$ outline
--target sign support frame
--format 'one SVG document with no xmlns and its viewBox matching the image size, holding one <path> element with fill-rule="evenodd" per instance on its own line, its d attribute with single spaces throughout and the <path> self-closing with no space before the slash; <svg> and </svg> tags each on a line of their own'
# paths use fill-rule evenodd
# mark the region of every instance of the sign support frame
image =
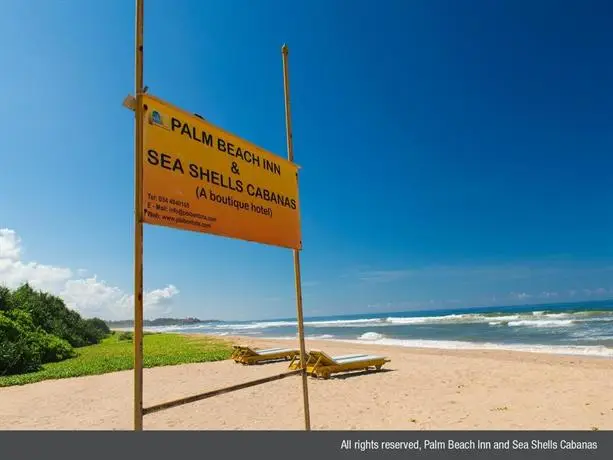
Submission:
<svg viewBox="0 0 613 460">
<path fill-rule="evenodd" d="M 303 398 L 305 430 L 310 432 L 310 412 L 308 391 L 304 329 L 303 308 L 300 262 L 300 255 L 299 250 L 293 249 L 293 255 L 295 279 L 296 299 L 297 316 L 300 350 L 300 361 L 302 381 Z M 289 51 L 286 43 L 282 47 L 282 54 L 284 85 L 284 94 L 287 144 L 288 161 L 294 162 L 293 136 L 292 130 L 290 97 L 288 59 Z"/>
<path fill-rule="evenodd" d="M 136 0 L 136 25 L 135 48 L 135 105 L 134 109 L 135 117 L 135 195 L 134 227 L 134 329 L 133 333 L 134 355 L 134 431 L 142 431 L 143 427 L 143 283 L 143 199 L 142 195 L 143 183 L 143 114 L 142 95 L 144 91 L 143 65 L 144 15 L 144 0 Z"/>
<path fill-rule="evenodd" d="M 144 0 L 135 0 L 135 97 L 127 96 L 122 104 L 135 113 L 134 143 L 135 178 L 134 195 L 134 325 L 133 338 L 134 360 L 134 375 L 133 423 L 134 431 L 143 431 L 143 417 L 147 414 L 212 397 L 221 394 L 288 377 L 300 373 L 302 378 L 305 431 L 311 430 L 306 364 L 307 358 L 305 348 L 303 306 L 299 249 L 293 249 L 298 330 L 300 346 L 300 370 L 288 372 L 265 378 L 243 383 L 146 408 L 143 403 L 143 254 L 144 205 L 143 200 L 143 158 L 144 136 L 144 115 L 143 96 L 147 90 L 144 84 Z M 288 48 L 285 43 L 282 48 L 287 148 L 288 161 L 294 164 L 294 156 L 290 105 L 288 63 Z"/>
</svg>

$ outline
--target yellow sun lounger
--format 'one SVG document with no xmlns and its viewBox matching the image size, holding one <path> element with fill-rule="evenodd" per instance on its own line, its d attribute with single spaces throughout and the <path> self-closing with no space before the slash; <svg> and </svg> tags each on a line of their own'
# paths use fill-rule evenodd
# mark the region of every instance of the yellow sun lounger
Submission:
<svg viewBox="0 0 613 460">
<path fill-rule="evenodd" d="M 334 358 L 321 351 L 313 350 L 309 352 L 309 358 L 307 362 L 306 370 L 307 374 L 315 377 L 327 379 L 331 374 L 336 373 L 360 370 L 368 370 L 373 367 L 379 371 L 385 363 L 390 362 L 390 360 L 382 356 L 370 355 L 348 355 Z"/>
<path fill-rule="evenodd" d="M 279 350 L 281 349 L 281 347 L 268 349 L 260 349 L 243 346 L 233 345 L 234 350 L 230 358 L 236 361 L 243 355 L 248 355 L 259 352 L 267 353 L 268 352 Z"/>
<path fill-rule="evenodd" d="M 231 359 L 237 360 L 241 355 L 245 353 L 249 353 L 255 351 L 266 352 L 279 349 L 281 348 L 267 349 L 251 349 L 250 347 L 235 345 L 233 345 L 233 352 L 231 356 Z"/>
<path fill-rule="evenodd" d="M 331 357 L 331 359 L 338 362 L 344 360 L 363 356 L 367 356 L 364 354 L 350 354 L 348 355 L 342 355 Z M 294 357 L 290 363 L 289 368 L 291 370 L 295 370 L 300 369 L 300 353 Z M 309 353 L 307 353 L 307 366 L 313 360 L 313 356 Z"/>
<path fill-rule="evenodd" d="M 235 362 L 245 364 L 253 364 L 276 360 L 290 360 L 300 353 L 298 350 L 290 348 L 255 349 L 248 347 L 234 346 L 235 349 L 232 355 L 232 358 Z"/>
</svg>

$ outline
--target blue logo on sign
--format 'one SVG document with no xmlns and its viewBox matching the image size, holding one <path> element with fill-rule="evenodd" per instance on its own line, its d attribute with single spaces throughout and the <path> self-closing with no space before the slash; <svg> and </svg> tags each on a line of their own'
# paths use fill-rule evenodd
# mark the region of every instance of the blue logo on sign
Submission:
<svg viewBox="0 0 613 460">
<path fill-rule="evenodd" d="M 161 125 L 162 123 L 162 121 L 160 113 L 156 111 L 153 111 L 151 117 L 153 123 Z"/>
</svg>

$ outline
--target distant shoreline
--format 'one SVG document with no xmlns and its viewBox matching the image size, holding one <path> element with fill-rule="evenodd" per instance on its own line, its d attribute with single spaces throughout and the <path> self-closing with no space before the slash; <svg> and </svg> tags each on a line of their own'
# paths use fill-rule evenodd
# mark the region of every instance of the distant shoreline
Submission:
<svg viewBox="0 0 613 460">
<path fill-rule="evenodd" d="M 222 323 L 222 320 L 202 320 L 195 318 L 187 318 L 183 319 L 173 318 L 158 318 L 153 320 L 143 320 L 143 325 L 146 327 L 171 327 L 175 326 L 180 327 Z M 117 321 L 104 321 L 110 329 L 133 327 L 135 322 L 132 320 L 121 320 Z"/>
</svg>

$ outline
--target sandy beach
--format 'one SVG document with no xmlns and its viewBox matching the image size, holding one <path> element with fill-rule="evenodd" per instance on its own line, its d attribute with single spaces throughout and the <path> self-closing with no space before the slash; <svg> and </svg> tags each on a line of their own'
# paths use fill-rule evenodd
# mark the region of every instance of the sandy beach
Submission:
<svg viewBox="0 0 613 460">
<path fill-rule="evenodd" d="M 307 348 L 324 350 L 332 355 L 363 352 L 381 354 L 391 359 L 383 372 L 334 377 L 329 380 L 308 379 L 312 427 L 316 430 L 475 430 L 479 429 L 494 430 L 572 430 L 613 429 L 613 362 L 609 359 L 497 351 L 427 350 L 312 340 L 307 342 Z M 133 383 L 131 370 L 103 375 L 42 382 L 18 387 L 0 388 L 0 430 L 131 430 Z M 144 427 L 150 430 L 174 429 L 179 430 L 301 430 L 303 426 L 301 378 L 295 376 L 145 416 Z M 287 371 L 287 363 L 246 366 L 224 361 L 219 362 L 146 369 L 144 397 L 147 406 Z M 242 337 L 234 342 L 261 347 L 298 345 L 288 340 L 257 340 Z"/>
</svg>

